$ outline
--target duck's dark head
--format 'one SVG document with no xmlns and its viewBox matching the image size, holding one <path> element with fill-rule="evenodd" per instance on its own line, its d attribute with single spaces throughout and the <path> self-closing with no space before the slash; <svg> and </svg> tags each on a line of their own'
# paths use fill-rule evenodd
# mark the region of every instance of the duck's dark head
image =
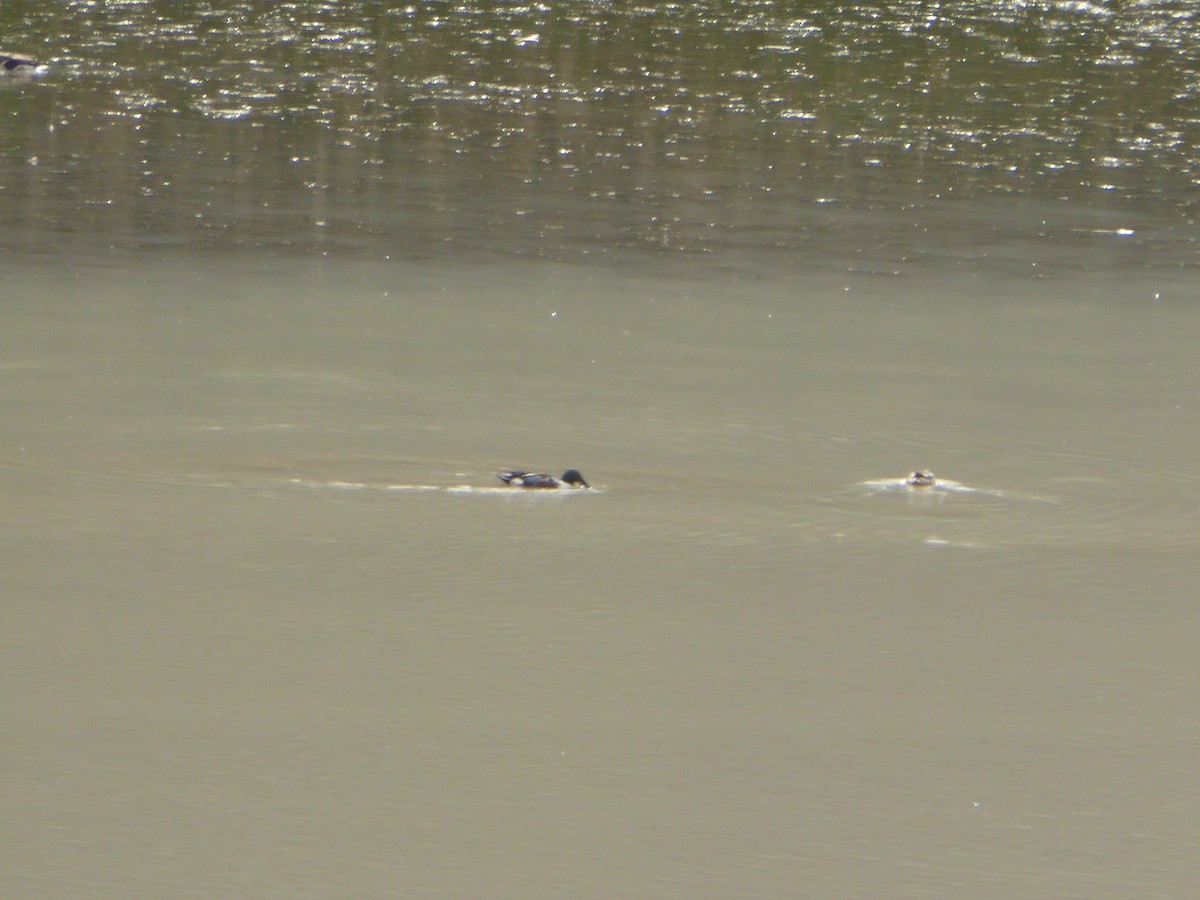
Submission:
<svg viewBox="0 0 1200 900">
<path fill-rule="evenodd" d="M 586 481 L 578 470 L 574 469 L 568 469 L 562 476 L 560 480 L 564 483 L 575 487 L 590 488 L 590 485 Z"/>
</svg>

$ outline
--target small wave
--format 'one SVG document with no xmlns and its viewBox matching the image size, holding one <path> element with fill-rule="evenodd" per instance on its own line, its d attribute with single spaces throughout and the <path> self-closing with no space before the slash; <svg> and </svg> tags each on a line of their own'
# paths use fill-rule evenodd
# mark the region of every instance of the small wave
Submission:
<svg viewBox="0 0 1200 900">
<path fill-rule="evenodd" d="M 498 495 L 510 496 L 552 497 L 589 493 L 603 493 L 595 489 L 587 491 L 569 489 L 549 490 L 532 490 L 502 486 L 476 486 L 467 484 L 443 485 L 412 483 L 375 483 L 352 481 L 290 478 L 287 483 L 306 488 L 345 491 L 378 491 L 390 493 L 434 493 Z"/>
<path fill-rule="evenodd" d="M 938 477 L 933 485 L 921 487 L 909 484 L 907 478 L 899 478 L 863 481 L 858 484 L 872 493 L 901 493 L 915 498 L 924 497 L 936 498 L 946 495 L 962 495 L 1052 503 L 1057 502 L 1055 498 L 983 487 L 973 487 L 954 480 Z"/>
</svg>

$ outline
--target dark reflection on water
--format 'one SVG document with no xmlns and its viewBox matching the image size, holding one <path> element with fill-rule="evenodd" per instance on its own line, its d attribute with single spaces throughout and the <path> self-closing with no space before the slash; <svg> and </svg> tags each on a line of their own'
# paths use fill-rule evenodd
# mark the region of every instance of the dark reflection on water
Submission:
<svg viewBox="0 0 1200 900">
<path fill-rule="evenodd" d="M 1153 266 L 1188 254 L 1195 211 L 1200 25 L 1189 4 L 991 3 L 779 4 L 757 2 L 644 4 L 322 3 L 80 3 L 6 3 L 0 15 L 4 39 L 53 63 L 47 78 L 1 90 L 0 176 L 7 223 L 0 246 L 39 249 L 68 236 L 121 245 L 208 241 L 215 245 L 319 247 L 407 255 L 514 253 L 571 258 L 586 253 L 736 252 L 752 246 L 822 262 L 832 250 L 882 272 L 948 253 L 939 217 L 950 202 L 1014 195 L 1026 237 L 1063 242 L 1063 260 L 1099 239 L 1105 259 Z M 954 241 L 953 256 L 975 258 L 1004 235 L 984 205 L 971 212 L 977 227 Z"/>
</svg>

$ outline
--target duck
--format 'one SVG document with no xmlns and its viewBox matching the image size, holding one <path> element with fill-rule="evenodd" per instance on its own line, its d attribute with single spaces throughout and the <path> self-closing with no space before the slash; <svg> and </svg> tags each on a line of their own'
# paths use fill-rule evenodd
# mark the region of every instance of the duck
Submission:
<svg viewBox="0 0 1200 900">
<path fill-rule="evenodd" d="M 36 60 L 24 54 L 17 54 L 0 51 L 0 72 L 5 75 L 12 74 L 27 74 L 35 72 L 42 68 Z"/>
<path fill-rule="evenodd" d="M 507 470 L 498 474 L 499 479 L 511 487 L 530 489 L 590 488 L 590 486 L 577 469 L 567 469 L 560 478 L 543 473 L 531 473 L 521 470 Z"/>
<path fill-rule="evenodd" d="M 911 473 L 905 480 L 905 484 L 910 487 L 919 488 L 932 487 L 936 482 L 936 478 L 932 472 L 922 470 L 918 470 Z"/>
</svg>

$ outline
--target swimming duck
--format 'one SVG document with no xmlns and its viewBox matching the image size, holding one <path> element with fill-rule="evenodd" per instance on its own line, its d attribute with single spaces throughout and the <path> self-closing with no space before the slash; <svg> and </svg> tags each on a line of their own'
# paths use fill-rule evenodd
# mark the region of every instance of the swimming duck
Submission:
<svg viewBox="0 0 1200 900">
<path fill-rule="evenodd" d="M 530 473 L 520 470 L 503 471 L 497 475 L 507 486 L 531 489 L 591 488 L 577 469 L 567 469 L 559 479 L 543 473 Z"/>
<path fill-rule="evenodd" d="M 910 487 L 920 488 L 934 486 L 936 479 L 932 472 L 919 470 L 911 473 L 905 481 L 905 484 Z"/>
<path fill-rule="evenodd" d="M 40 67 L 37 61 L 26 55 L 7 53 L 0 50 L 0 69 L 5 74 L 20 74 L 33 71 Z"/>
</svg>

